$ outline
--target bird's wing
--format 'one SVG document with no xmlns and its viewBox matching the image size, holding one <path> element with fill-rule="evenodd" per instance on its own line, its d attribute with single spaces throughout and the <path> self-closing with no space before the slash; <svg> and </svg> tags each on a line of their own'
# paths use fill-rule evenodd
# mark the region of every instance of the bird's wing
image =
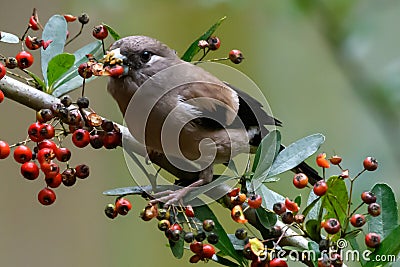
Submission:
<svg viewBox="0 0 400 267">
<path fill-rule="evenodd" d="M 184 102 L 189 105 L 198 110 L 202 113 L 203 117 L 217 121 L 222 125 L 227 126 L 231 124 L 235 119 L 239 110 L 239 98 L 237 93 L 233 89 L 226 85 L 210 74 L 199 67 L 193 66 L 196 67 L 196 78 L 190 83 L 185 84 L 179 92 L 180 101 Z"/>
</svg>

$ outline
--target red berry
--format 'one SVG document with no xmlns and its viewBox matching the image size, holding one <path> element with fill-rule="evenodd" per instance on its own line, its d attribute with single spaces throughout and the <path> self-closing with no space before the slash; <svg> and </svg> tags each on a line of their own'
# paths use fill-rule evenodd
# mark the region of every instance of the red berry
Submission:
<svg viewBox="0 0 400 267">
<path fill-rule="evenodd" d="M 0 103 L 2 103 L 3 102 L 5 97 L 3 92 L 4 91 L 0 90 Z"/>
<path fill-rule="evenodd" d="M 213 36 L 208 39 L 208 48 L 211 50 L 216 50 L 220 47 L 221 43 L 220 39 L 218 37 L 214 36 Z"/>
<path fill-rule="evenodd" d="M 368 212 L 371 216 L 375 217 L 380 215 L 381 213 L 381 208 L 379 204 L 377 203 L 372 203 L 370 204 L 369 204 L 368 208 Z"/>
<path fill-rule="evenodd" d="M 21 173 L 23 177 L 29 180 L 35 180 L 39 175 L 39 169 L 37 165 L 33 162 L 29 161 L 31 162 L 26 162 L 21 165 Z"/>
<path fill-rule="evenodd" d="M 360 214 L 354 214 L 351 218 L 350 220 L 351 224 L 355 227 L 362 227 L 366 222 L 365 216 Z"/>
<path fill-rule="evenodd" d="M 63 162 L 67 162 L 71 157 L 71 152 L 68 148 L 62 147 L 58 148 L 56 148 L 55 153 L 55 155 L 58 161 Z"/>
<path fill-rule="evenodd" d="M 14 159 L 19 163 L 24 163 L 30 161 L 32 158 L 32 153 L 31 149 L 24 145 L 21 145 L 17 147 L 16 148 L 14 151 Z"/>
<path fill-rule="evenodd" d="M 36 16 L 33 15 L 30 17 L 29 24 L 28 24 L 30 28 L 34 31 L 40 30 L 39 29 L 39 24 L 37 20 Z"/>
<path fill-rule="evenodd" d="M 170 221 L 165 219 L 159 221 L 158 226 L 159 230 L 164 231 L 165 231 L 169 229 L 171 225 L 170 226 Z"/>
<path fill-rule="evenodd" d="M 364 168 L 368 171 L 375 171 L 378 167 L 378 163 L 376 159 L 372 157 L 368 157 L 364 159 L 363 164 Z"/>
<path fill-rule="evenodd" d="M 294 216 L 292 212 L 288 211 L 286 212 L 284 212 L 281 216 L 282 222 L 286 224 L 292 224 L 294 221 Z"/>
<path fill-rule="evenodd" d="M 40 110 L 36 113 L 36 117 L 37 121 L 41 123 L 45 123 L 45 122 L 49 121 L 54 118 L 53 112 L 49 109 L 43 109 L 41 110 Z"/>
<path fill-rule="evenodd" d="M 367 247 L 373 248 L 377 248 L 379 246 L 380 242 L 380 235 L 375 233 L 368 233 L 365 237 L 365 243 Z"/>
<path fill-rule="evenodd" d="M 38 144 L 37 146 L 39 150 L 46 148 L 48 148 L 54 151 L 58 150 L 57 149 L 57 146 L 53 141 L 49 140 L 46 139 L 39 143 Z"/>
<path fill-rule="evenodd" d="M 193 207 L 189 205 L 185 207 L 185 215 L 188 217 L 195 217 Z"/>
<path fill-rule="evenodd" d="M 284 213 L 285 211 L 286 213 L 286 208 L 285 203 L 281 202 L 277 202 L 279 203 L 275 203 L 273 206 L 273 211 L 278 215 L 280 215 Z"/>
<path fill-rule="evenodd" d="M 0 159 L 4 159 L 8 157 L 10 153 L 10 148 L 8 144 L 9 143 L 3 142 L 5 141 L 0 141 Z"/>
<path fill-rule="evenodd" d="M 5 66 L 1 63 L 0 64 L 0 79 L 2 79 L 6 74 L 6 70 Z"/>
<path fill-rule="evenodd" d="M 32 50 L 36 50 L 42 47 L 42 41 L 37 39 L 37 37 L 34 37 L 26 36 L 25 40 L 25 44 L 28 49 Z"/>
<path fill-rule="evenodd" d="M 334 165 L 339 165 L 341 163 L 342 159 L 342 157 L 335 155 L 333 156 L 328 160 Z"/>
<path fill-rule="evenodd" d="M 239 193 L 237 196 L 233 197 L 231 197 L 231 201 L 232 205 L 239 205 L 243 204 L 246 200 L 247 198 L 246 194 L 242 193 Z"/>
<path fill-rule="evenodd" d="M 83 129 L 78 129 L 73 133 L 72 137 L 72 141 L 76 147 L 82 148 L 86 146 L 90 143 L 90 135 L 88 131 Z"/>
<path fill-rule="evenodd" d="M 38 122 L 34 122 L 36 123 L 31 124 L 28 129 L 28 135 L 30 139 L 34 142 L 40 142 L 45 139 L 40 133 L 41 126 L 43 126 Z"/>
<path fill-rule="evenodd" d="M 286 209 L 287 209 L 293 212 L 298 212 L 299 208 L 297 203 L 293 201 L 292 201 L 288 198 L 286 198 L 285 201 L 285 205 Z"/>
<path fill-rule="evenodd" d="M 261 207 L 262 203 L 262 197 L 259 195 L 252 195 L 248 200 L 248 205 L 252 208 L 256 209 L 260 207 Z"/>
<path fill-rule="evenodd" d="M 76 182 L 76 180 L 75 169 L 71 168 L 67 168 L 67 169 L 63 171 L 61 175 L 62 177 L 62 182 L 65 186 L 69 187 L 74 185 Z"/>
<path fill-rule="evenodd" d="M 239 50 L 234 50 L 236 49 L 229 51 L 229 58 L 234 64 L 238 64 L 242 62 L 244 58 L 242 52 Z"/>
<path fill-rule="evenodd" d="M 52 149 L 48 148 L 45 147 L 45 148 L 39 150 L 39 152 L 37 154 L 37 159 L 38 161 L 41 165 L 46 163 L 50 163 L 53 158 L 54 160 L 55 156 L 54 151 Z"/>
<path fill-rule="evenodd" d="M 181 225 L 178 223 L 173 223 L 175 224 L 171 225 L 170 229 L 173 230 L 178 230 L 182 231 L 183 230 Z"/>
<path fill-rule="evenodd" d="M 111 77 L 116 77 L 118 78 L 122 76 L 125 72 L 125 68 L 123 66 L 119 65 L 116 65 L 112 67 L 107 67 L 106 70 Z"/>
<path fill-rule="evenodd" d="M 103 140 L 103 144 L 106 149 L 111 149 L 115 148 L 120 145 L 121 141 L 121 133 L 115 132 L 108 132 L 104 135 Z"/>
<path fill-rule="evenodd" d="M 215 222 L 214 221 L 210 219 L 207 219 L 203 221 L 203 229 L 207 232 L 212 232 L 210 231 L 214 230 L 215 226 Z"/>
<path fill-rule="evenodd" d="M 208 244 L 203 244 L 202 257 L 208 259 L 212 258 L 212 257 L 215 253 L 215 249 L 212 245 Z"/>
<path fill-rule="evenodd" d="M 301 189 L 306 187 L 308 183 L 308 177 L 303 173 L 297 173 L 299 174 L 295 174 L 293 179 L 293 183 L 295 187 Z"/>
<path fill-rule="evenodd" d="M 240 188 L 233 188 L 228 194 L 229 197 L 234 197 L 238 196 L 240 192 Z"/>
<path fill-rule="evenodd" d="M 288 267 L 288 265 L 286 261 L 284 259 L 280 258 L 276 258 L 272 259 L 269 263 L 269 266 L 272 267 Z"/>
<path fill-rule="evenodd" d="M 103 147 L 103 141 L 102 136 L 101 136 L 98 134 L 93 134 L 91 135 L 90 136 L 90 145 L 95 149 L 101 149 L 99 148 Z"/>
<path fill-rule="evenodd" d="M 128 200 L 124 198 L 119 198 L 116 202 L 115 204 L 115 208 L 117 212 L 121 215 L 125 215 L 131 210 L 132 206 L 132 205 L 129 200 Z"/>
<path fill-rule="evenodd" d="M 54 177 L 59 174 L 60 169 L 58 165 L 56 163 L 52 162 L 48 163 L 46 162 L 42 164 L 41 165 L 41 169 L 43 173 L 44 173 L 46 177 L 51 178 L 49 177 Z"/>
<path fill-rule="evenodd" d="M 62 176 L 59 172 L 56 176 L 48 177 L 46 175 L 45 180 L 45 181 L 47 185 L 48 186 L 52 188 L 56 188 L 60 186 L 62 182 Z"/>
<path fill-rule="evenodd" d="M 41 40 L 41 45 L 44 51 L 45 50 L 49 47 L 48 46 L 54 41 L 52 40 L 46 40 L 48 41 Z"/>
<path fill-rule="evenodd" d="M 40 137 L 41 135 L 43 139 L 51 139 L 55 136 L 55 132 L 54 127 L 50 124 L 42 124 L 40 128 Z"/>
<path fill-rule="evenodd" d="M 54 191 L 53 190 L 48 188 L 44 188 L 39 192 L 38 197 L 39 202 L 43 205 L 50 205 L 54 203 L 56 199 L 56 195 Z"/>
<path fill-rule="evenodd" d="M 86 79 L 91 77 L 93 74 L 93 73 L 90 66 L 86 63 L 81 63 L 83 64 L 80 64 L 78 68 L 78 72 L 81 77 Z"/>
<path fill-rule="evenodd" d="M 376 197 L 374 193 L 369 191 L 365 191 L 361 194 L 361 198 L 364 203 L 368 204 L 375 203 L 376 201 Z"/>
<path fill-rule="evenodd" d="M 7 57 L 5 60 L 5 66 L 9 69 L 13 69 L 17 67 L 18 66 L 18 62 L 17 62 L 16 58 L 12 57 Z"/>
<path fill-rule="evenodd" d="M 326 158 L 326 153 L 320 153 L 317 157 L 316 162 L 318 166 L 324 168 L 328 168 L 330 167 L 330 163 L 329 162 Z"/>
<path fill-rule="evenodd" d="M 34 60 L 34 58 L 32 54 L 26 51 L 21 51 L 15 57 L 18 63 L 18 67 L 21 69 L 24 69 L 29 67 L 33 64 Z"/>
<path fill-rule="evenodd" d="M 240 223 L 247 223 L 248 221 L 245 216 L 243 212 L 242 206 L 240 205 L 236 205 L 232 208 L 231 212 L 231 216 L 234 221 Z"/>
<path fill-rule="evenodd" d="M 82 165 L 79 165 L 75 167 L 76 177 L 77 177 L 81 179 L 87 178 L 88 177 L 90 173 L 89 168 L 90 167 L 85 164 L 80 164 Z"/>
<path fill-rule="evenodd" d="M 199 262 L 202 258 L 200 255 L 192 255 L 189 260 L 190 263 L 195 263 Z"/>
<path fill-rule="evenodd" d="M 339 221 L 335 218 L 331 218 L 326 221 L 325 222 L 323 226 L 325 230 L 328 234 L 335 234 L 339 232 L 341 227 Z"/>
<path fill-rule="evenodd" d="M 203 250 L 203 244 L 200 242 L 196 241 L 190 244 L 190 250 L 194 253 L 198 255 L 201 255 Z"/>
<path fill-rule="evenodd" d="M 69 22 L 74 22 L 77 18 L 78 17 L 69 14 L 65 14 L 63 15 L 66 21 Z"/>
<path fill-rule="evenodd" d="M 103 25 L 98 25 L 93 28 L 93 32 L 92 33 L 95 38 L 101 40 L 105 39 L 108 35 L 108 31 L 106 27 Z"/>
<path fill-rule="evenodd" d="M 328 189 L 328 187 L 327 183 L 323 180 L 319 180 L 314 184 L 313 191 L 317 196 L 324 196 Z"/>
</svg>

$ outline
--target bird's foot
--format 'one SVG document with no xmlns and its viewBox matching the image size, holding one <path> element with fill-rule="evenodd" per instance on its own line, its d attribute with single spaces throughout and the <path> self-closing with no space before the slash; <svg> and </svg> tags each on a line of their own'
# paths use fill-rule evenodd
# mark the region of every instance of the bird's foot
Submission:
<svg viewBox="0 0 400 267">
<path fill-rule="evenodd" d="M 154 199 L 150 201 L 150 204 L 153 205 L 159 203 L 159 202 L 164 203 L 164 207 L 167 207 L 172 205 L 181 204 L 182 206 L 184 197 L 191 189 L 191 187 L 185 187 L 174 191 L 170 190 L 165 191 L 157 193 L 153 195 Z"/>
</svg>

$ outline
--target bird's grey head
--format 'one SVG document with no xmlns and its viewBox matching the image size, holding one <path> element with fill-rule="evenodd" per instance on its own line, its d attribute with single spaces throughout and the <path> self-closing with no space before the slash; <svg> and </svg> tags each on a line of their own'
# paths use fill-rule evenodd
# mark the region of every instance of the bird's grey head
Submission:
<svg viewBox="0 0 400 267">
<path fill-rule="evenodd" d="M 129 102 L 136 90 L 153 75 L 169 67 L 181 62 L 179 58 L 174 51 L 164 44 L 155 39 L 145 36 L 128 36 L 117 41 L 109 48 L 114 55 L 114 57 L 122 59 L 124 65 L 129 67 L 129 71 L 121 77 L 110 77 L 109 79 L 107 88 L 109 92 L 117 102 L 122 113 L 125 114 Z"/>
<path fill-rule="evenodd" d="M 142 78 L 148 79 L 147 78 L 164 69 L 175 64 L 179 59 L 174 50 L 170 49 L 168 46 L 153 38 L 145 36 L 130 36 L 121 39 L 115 42 L 110 49 L 120 56 L 123 59 L 124 65 L 128 65 L 130 74 L 134 79 L 138 79 L 138 84 Z"/>
</svg>

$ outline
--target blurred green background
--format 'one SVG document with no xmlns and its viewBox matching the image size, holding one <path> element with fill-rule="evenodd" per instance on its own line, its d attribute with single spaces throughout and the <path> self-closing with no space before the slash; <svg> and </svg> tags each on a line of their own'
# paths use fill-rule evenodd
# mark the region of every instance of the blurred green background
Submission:
<svg viewBox="0 0 400 267">
<path fill-rule="evenodd" d="M 233 1 L 223 0 L 195 0 L 147 1 L 111 0 L 27 1 L 16 0 L 3 2 L 0 13 L 0 30 L 14 33 L 20 36 L 24 31 L 33 8 L 37 7 L 42 24 L 54 14 L 68 13 L 76 15 L 86 12 L 90 17 L 90 23 L 80 38 L 67 49 L 72 51 L 93 40 L 91 28 L 102 22 L 112 25 L 122 36 L 139 34 L 152 36 L 164 42 L 182 54 L 193 40 L 219 18 L 226 15 L 227 19 L 216 33 L 222 41 L 222 47 L 212 57 L 225 56 L 230 49 L 237 48 L 243 50 L 246 60 L 236 67 L 251 78 L 264 92 L 275 116 L 285 123 L 282 129 L 283 143 L 288 144 L 307 135 L 318 132 L 323 133 L 327 139 L 321 150 L 331 155 L 336 153 L 344 157 L 343 164 L 353 175 L 361 169 L 363 158 L 371 154 L 379 160 L 380 166 L 377 172 L 364 174 L 360 179 L 355 190 L 357 204 L 359 194 L 377 182 L 388 182 L 399 195 L 399 171 L 400 145 L 398 141 L 400 130 L 400 77 L 400 37 L 398 33 L 400 2 L 392 0 L 336 1 L 286 0 Z M 134 198 L 133 211 L 127 216 L 111 221 L 103 215 L 103 206 L 114 200 L 100 194 L 106 189 L 132 185 L 132 180 L 126 167 L 121 148 L 111 151 L 73 148 L 72 165 L 86 162 L 91 168 L 91 175 L 86 181 L 79 181 L 74 187 L 57 189 L 57 202 L 48 208 L 37 203 L 36 194 L 45 184 L 39 181 L 29 182 L 20 177 L 18 164 L 9 159 L 0 162 L 0 174 L 2 185 L 0 189 L 0 266 L 188 266 L 189 252 L 182 261 L 174 259 L 166 245 L 166 240 L 153 221 L 145 223 L 137 216 L 146 203 L 142 199 Z M 0 139 L 13 143 L 25 138 L 28 125 L 34 120 L 34 112 L 7 99 L 0 107 Z M 106 79 L 98 79 L 88 85 L 86 92 L 96 112 L 119 122 L 123 121 L 116 105 L 106 93 Z M 290 187 L 292 174 L 286 174 L 273 188 L 279 192 L 291 196 L 307 193 Z M 228 210 L 214 207 L 228 228 L 233 231 L 237 226 L 229 218 Z M 0 43 L 0 54 L 15 56 L 21 46 Z M 70 24 L 71 37 L 79 28 L 79 23 Z M 31 70 L 40 74 L 39 62 Z M 337 174 L 337 169 L 331 169 L 328 174 Z M 220 266 L 210 262 L 208 266 Z"/>
</svg>

